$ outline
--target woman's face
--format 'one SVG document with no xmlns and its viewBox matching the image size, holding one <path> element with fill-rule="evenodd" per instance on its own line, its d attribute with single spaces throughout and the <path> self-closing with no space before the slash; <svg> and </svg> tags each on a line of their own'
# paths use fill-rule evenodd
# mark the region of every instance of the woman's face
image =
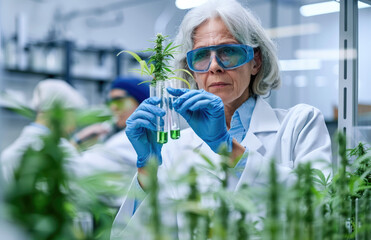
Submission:
<svg viewBox="0 0 371 240">
<path fill-rule="evenodd" d="M 202 73 L 193 73 L 196 82 L 199 88 L 203 89 L 220 97 L 227 108 L 228 107 L 238 107 L 249 98 L 249 87 L 251 76 L 257 74 L 259 69 L 254 66 L 254 61 L 251 61 L 235 69 L 229 70 L 224 70 L 217 62 L 215 58 L 213 58 L 208 72 Z M 213 18 L 205 22 L 196 28 L 194 36 L 194 45 L 193 49 L 214 45 L 229 44 L 238 44 L 239 42 L 231 35 L 221 18 Z"/>
</svg>

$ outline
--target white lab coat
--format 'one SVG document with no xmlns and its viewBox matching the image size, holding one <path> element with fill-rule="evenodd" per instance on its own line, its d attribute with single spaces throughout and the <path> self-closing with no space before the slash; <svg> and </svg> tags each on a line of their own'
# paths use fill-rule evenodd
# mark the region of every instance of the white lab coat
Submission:
<svg viewBox="0 0 371 240">
<path fill-rule="evenodd" d="M 96 171 L 119 172 L 124 172 L 130 174 L 132 178 L 136 171 L 136 162 L 137 156 L 135 151 L 127 137 L 125 131 L 120 131 L 109 138 L 107 141 L 102 144 L 98 144 L 87 150 L 82 153 L 82 160 L 90 170 L 87 170 L 92 172 Z"/>
<path fill-rule="evenodd" d="M 26 150 L 30 147 L 37 151 L 42 149 L 43 143 L 41 137 L 49 134 L 49 130 L 45 127 L 35 124 L 32 124 L 25 126 L 20 135 L 11 145 L 4 149 L 1 155 L 0 161 L 4 179 L 8 182 L 13 178 L 14 171 L 19 165 L 22 157 Z M 72 171 L 76 174 L 80 175 L 84 174 L 84 169 L 79 166 L 79 154 L 73 146 L 65 139 L 61 139 L 60 145 L 68 155 L 67 159 L 66 159 L 69 164 L 67 165 L 68 169 Z"/>
<path fill-rule="evenodd" d="M 118 181 L 110 182 L 113 184 L 119 189 L 123 189 L 123 193 L 130 185 L 130 181 L 137 171 L 136 164 L 137 155 L 133 147 L 127 137 L 125 131 L 120 131 L 109 138 L 107 141 L 102 144 L 98 144 L 87 150 L 81 154 L 81 165 L 83 165 L 85 172 L 92 174 L 101 172 L 118 173 L 123 177 Z M 124 198 L 124 193 L 123 196 L 115 197 L 106 200 L 113 206 L 119 208 Z"/>
<path fill-rule="evenodd" d="M 249 129 L 241 143 L 249 152 L 247 163 L 240 178 L 230 184 L 229 189 L 237 190 L 244 182 L 253 187 L 265 187 L 268 181 L 269 164 L 271 159 L 275 160 L 281 183 L 291 183 L 294 176 L 291 172 L 299 163 L 312 161 L 312 166 L 329 173 L 332 155 L 331 150 L 331 140 L 322 115 L 319 110 L 309 105 L 299 104 L 287 110 L 279 109 L 272 109 L 270 105 L 259 96 L 252 116 Z M 168 198 L 179 199 L 185 198 L 181 190 L 172 188 L 166 188 L 166 181 L 168 174 L 186 172 L 189 167 L 204 162 L 199 154 L 195 153 L 193 149 L 198 149 L 211 159 L 218 161 L 219 157 L 189 128 L 181 132 L 180 140 L 172 141 L 164 145 L 162 152 L 163 158 L 163 163 L 159 168 L 158 175 L 160 184 L 164 187 L 162 194 L 168 194 Z M 130 190 L 116 217 L 111 234 L 111 239 L 145 239 L 146 234 L 141 234 L 140 238 L 134 236 L 139 233 L 132 230 L 137 226 L 141 226 L 141 233 L 145 232 L 144 227 L 141 222 L 141 216 L 146 215 L 146 198 L 138 207 L 134 215 L 132 215 L 134 206 L 133 193 L 138 188 L 136 179 L 134 179 Z M 181 216 L 167 216 L 165 221 L 181 224 Z M 201 184 L 211 184 L 204 175 Z M 313 161 L 319 159 L 326 160 L 322 162 Z M 160 196 L 163 200 L 167 197 Z"/>
</svg>

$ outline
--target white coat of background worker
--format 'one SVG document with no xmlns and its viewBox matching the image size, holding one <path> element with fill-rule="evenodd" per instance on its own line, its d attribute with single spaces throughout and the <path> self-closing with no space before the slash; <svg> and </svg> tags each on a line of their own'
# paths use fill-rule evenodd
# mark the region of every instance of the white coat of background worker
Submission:
<svg viewBox="0 0 371 240">
<path fill-rule="evenodd" d="M 180 139 L 167 142 L 163 145 L 156 142 L 155 135 L 156 127 L 153 123 L 157 116 L 163 116 L 165 111 L 158 107 L 159 100 L 154 98 L 146 99 L 128 119 L 126 132 L 137 153 L 138 174 L 133 180 L 132 187 L 115 220 L 111 234 L 111 239 L 151 239 L 150 232 L 146 230 L 144 221 L 149 212 L 148 197 L 139 204 L 133 196 L 139 186 L 145 191 L 146 187 L 141 180 L 145 172 L 143 168 L 151 156 L 155 156 L 159 161 L 158 175 L 159 185 L 163 188 L 158 198 L 185 199 L 187 194 L 181 189 L 171 186 L 170 176 L 186 173 L 190 167 L 206 163 L 200 155 L 193 150 L 198 150 L 210 159 L 217 162 L 221 158 L 217 151 L 221 145 L 226 145 L 232 157 L 229 164 L 236 172 L 230 176 L 228 190 L 237 190 L 244 184 L 253 187 L 266 187 L 269 179 L 268 174 L 271 159 L 275 160 L 280 181 L 291 183 L 293 178 L 292 171 L 300 163 L 311 161 L 314 167 L 330 173 L 329 166 L 332 158 L 330 137 L 321 112 L 312 106 L 300 104 L 289 109 L 274 109 L 261 97 L 280 85 L 279 69 L 276 48 L 258 21 L 250 11 L 234 0 L 211 0 L 206 3 L 189 11 L 184 17 L 174 44 L 180 46 L 175 57 L 175 69 L 185 68 L 192 72 L 194 80 L 184 75 L 180 75 L 195 86 L 194 90 L 168 88 L 168 92 L 178 98 L 173 104 L 174 109 L 182 115 L 191 127 L 182 131 Z M 181 214 L 169 211 L 161 216 L 176 229 L 180 225 Z M 198 187 L 215 186 L 209 175 L 201 175 Z M 249 154 L 241 159 L 237 157 L 245 153 Z M 316 162 L 319 158 L 324 162 Z"/>
<path fill-rule="evenodd" d="M 136 155 L 135 151 L 127 137 L 124 130 L 126 126 L 126 120 L 145 99 L 149 97 L 149 88 L 148 83 L 142 83 L 143 80 L 133 77 L 117 77 L 111 84 L 108 98 L 106 102 L 113 114 L 114 118 L 114 126 L 109 128 L 108 129 L 106 123 L 100 124 L 96 124 L 87 127 L 78 132 L 74 138 L 76 142 L 83 143 L 85 139 L 91 140 L 92 138 L 103 139 L 102 143 L 98 143 L 87 150 L 82 152 L 83 161 L 89 163 L 85 165 L 93 170 L 103 170 L 111 172 L 120 172 L 131 177 L 136 173 Z"/>
<path fill-rule="evenodd" d="M 87 102 L 85 98 L 79 94 L 76 90 L 63 80 L 51 79 L 47 79 L 39 82 L 35 88 L 33 93 L 33 97 L 31 101 L 31 107 L 36 113 L 36 119 L 30 124 L 24 127 L 19 137 L 1 153 L 1 166 L 4 178 L 7 181 L 11 181 L 14 171 L 18 166 L 22 157 L 26 150 L 30 147 L 37 149 L 40 147 L 41 142 L 40 137 L 49 134 L 50 132 L 46 116 L 46 112 L 52 109 L 56 103 L 60 104 L 62 108 L 66 110 L 66 114 L 71 114 L 71 116 L 65 119 L 71 120 L 67 123 L 64 123 L 66 134 L 72 133 L 76 127 L 74 111 L 88 107 L 87 106 Z M 72 162 L 71 166 L 75 165 L 74 169 L 83 170 L 76 165 L 79 161 L 79 154 L 76 150 L 73 145 L 69 143 L 66 139 L 61 139 L 61 145 L 69 155 L 67 160 Z"/>
</svg>

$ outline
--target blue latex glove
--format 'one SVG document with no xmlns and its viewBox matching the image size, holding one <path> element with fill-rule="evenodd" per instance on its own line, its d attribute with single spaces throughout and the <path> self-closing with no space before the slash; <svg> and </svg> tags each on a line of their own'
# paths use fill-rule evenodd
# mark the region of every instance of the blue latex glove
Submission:
<svg viewBox="0 0 371 240">
<path fill-rule="evenodd" d="M 229 152 L 231 152 L 232 148 L 232 138 L 227 130 L 225 117 L 224 106 L 221 98 L 204 90 L 195 90 L 181 89 L 167 88 L 169 93 L 174 96 L 178 96 L 178 98 L 173 104 L 174 108 L 179 114 L 183 116 L 193 130 L 214 152 L 218 153 L 219 148 L 222 144 L 226 144 Z"/>
<path fill-rule="evenodd" d="M 156 122 L 156 117 L 158 116 L 162 117 L 166 114 L 164 110 L 156 106 L 160 103 L 160 99 L 156 97 L 146 99 L 142 102 L 131 116 L 127 119 L 126 123 L 126 127 L 125 131 L 127 136 L 134 148 L 138 156 L 137 161 L 137 167 L 141 168 L 145 166 L 151 156 L 156 156 L 161 166 L 162 161 L 161 152 L 162 144 L 157 143 Z"/>
</svg>

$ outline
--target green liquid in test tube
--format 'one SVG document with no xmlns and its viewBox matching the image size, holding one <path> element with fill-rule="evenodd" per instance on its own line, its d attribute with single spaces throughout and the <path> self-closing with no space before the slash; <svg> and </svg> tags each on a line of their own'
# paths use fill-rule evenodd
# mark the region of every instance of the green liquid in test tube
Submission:
<svg viewBox="0 0 371 240">
<path fill-rule="evenodd" d="M 158 131 L 157 134 L 157 142 L 160 143 L 164 144 L 168 142 L 168 132 L 164 132 Z"/>
<path fill-rule="evenodd" d="M 170 137 L 175 140 L 180 138 L 180 124 L 179 113 L 177 113 L 173 107 L 173 102 L 176 101 L 177 97 L 167 94 L 169 95 L 169 121 L 170 133 Z M 180 86 L 181 82 L 176 79 L 172 79 L 169 81 L 167 81 L 170 87 L 176 88 L 180 88 Z"/>
<path fill-rule="evenodd" d="M 174 139 L 179 139 L 180 137 L 180 130 L 171 130 L 170 133 L 171 138 Z"/>
</svg>

